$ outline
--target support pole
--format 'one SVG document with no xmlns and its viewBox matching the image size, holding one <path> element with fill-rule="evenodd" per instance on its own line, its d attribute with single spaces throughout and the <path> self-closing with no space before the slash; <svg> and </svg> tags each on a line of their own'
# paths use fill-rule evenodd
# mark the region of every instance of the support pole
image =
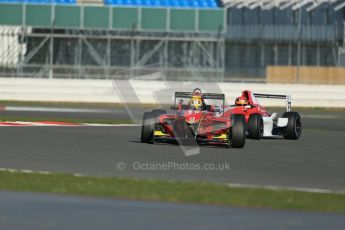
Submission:
<svg viewBox="0 0 345 230">
<path fill-rule="evenodd" d="M 300 81 L 300 74 L 301 56 L 301 43 L 302 25 L 302 7 L 300 7 L 299 10 L 298 28 L 298 32 L 297 49 L 297 70 L 296 83 L 299 83 Z"/>
<path fill-rule="evenodd" d="M 55 17 L 55 5 L 52 5 L 51 10 L 52 10 L 51 15 L 51 28 L 50 45 L 50 52 L 49 65 L 49 79 L 53 79 L 53 68 L 54 46 L 54 35 Z"/>
<path fill-rule="evenodd" d="M 79 30 L 78 39 L 78 78 L 82 78 L 82 44 L 83 46 L 82 41 L 81 33 Z"/>
</svg>

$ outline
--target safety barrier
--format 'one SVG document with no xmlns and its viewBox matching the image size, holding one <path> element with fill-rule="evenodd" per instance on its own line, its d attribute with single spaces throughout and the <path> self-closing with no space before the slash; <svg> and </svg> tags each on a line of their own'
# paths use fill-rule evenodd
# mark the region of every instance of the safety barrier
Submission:
<svg viewBox="0 0 345 230">
<path fill-rule="evenodd" d="M 267 83 L 290 83 L 313 84 L 345 84 L 345 68 L 337 67 L 313 67 L 301 66 L 298 71 L 298 68 L 294 66 L 269 66 L 266 73 Z"/>
<path fill-rule="evenodd" d="M 171 104 L 174 91 L 179 90 L 191 90 L 196 87 L 210 91 L 214 91 L 226 93 L 227 103 L 232 103 L 242 90 L 247 89 L 260 93 L 284 94 L 288 94 L 292 96 L 293 106 L 310 107 L 345 107 L 345 85 L 314 85 L 292 84 L 270 84 L 248 83 L 191 83 L 135 80 L 130 82 L 130 84 L 122 80 L 116 83 L 122 94 L 121 97 L 115 89 L 111 80 L 84 80 L 62 79 L 37 79 L 15 78 L 0 78 L 0 100 L 33 101 L 77 102 L 112 103 L 120 103 L 124 102 L 119 98 L 127 98 L 129 103 L 136 103 L 130 88 L 131 87 L 142 103 L 155 103 L 155 96 L 163 94 L 170 96 L 160 98 L 164 104 Z M 271 100 L 263 102 L 269 106 L 284 106 L 284 101 L 276 100 Z"/>
</svg>

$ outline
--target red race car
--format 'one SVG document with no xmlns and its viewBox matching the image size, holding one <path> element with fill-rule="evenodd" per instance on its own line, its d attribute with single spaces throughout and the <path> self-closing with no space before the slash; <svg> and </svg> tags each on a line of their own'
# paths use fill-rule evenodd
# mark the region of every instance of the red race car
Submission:
<svg viewBox="0 0 345 230">
<path fill-rule="evenodd" d="M 245 144 L 245 117 L 241 114 L 233 114 L 225 117 L 224 110 L 225 98 L 224 94 L 206 93 L 203 94 L 201 90 L 197 88 L 192 92 L 175 92 L 175 97 L 173 109 L 173 113 L 168 115 L 166 111 L 160 109 L 156 109 L 149 112 L 144 112 L 141 134 L 141 142 L 145 143 L 164 142 L 176 142 L 181 145 L 187 145 L 190 143 L 223 145 L 235 148 L 242 148 Z"/>
<path fill-rule="evenodd" d="M 241 96 L 236 99 L 235 105 L 225 108 L 225 117 L 229 117 L 235 114 L 241 114 L 245 116 L 246 128 L 246 133 L 249 138 L 256 139 L 260 139 L 264 137 L 282 136 L 287 139 L 291 139 L 296 140 L 300 138 L 302 130 L 302 124 L 300 115 L 296 112 L 291 112 L 291 97 L 288 95 L 283 95 L 265 94 L 253 93 L 248 90 L 243 91 Z M 269 114 L 263 106 L 259 104 L 257 98 L 282 99 L 286 101 L 286 111 L 281 117 L 277 118 L 277 113 Z"/>
</svg>

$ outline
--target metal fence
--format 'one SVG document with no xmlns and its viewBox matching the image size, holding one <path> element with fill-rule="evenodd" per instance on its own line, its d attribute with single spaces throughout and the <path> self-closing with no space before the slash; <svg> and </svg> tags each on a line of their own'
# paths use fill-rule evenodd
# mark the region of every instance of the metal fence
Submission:
<svg viewBox="0 0 345 230">
<path fill-rule="evenodd" d="M 122 76 L 118 73 L 124 70 L 142 66 L 155 64 L 152 70 L 145 68 L 148 74 L 155 71 L 164 71 L 168 80 L 176 80 L 225 81 L 229 80 L 250 81 L 265 81 L 267 66 L 345 66 L 345 22 L 323 25 L 302 24 L 286 25 L 264 24 L 230 24 L 225 28 L 223 20 L 227 15 L 220 16 L 217 12 L 209 22 L 206 16 L 196 10 L 186 10 L 178 11 L 163 9 L 157 15 L 151 14 L 144 15 L 142 10 L 134 8 L 124 8 L 117 12 L 117 8 L 103 7 L 89 7 L 73 8 L 74 14 L 69 14 L 68 20 L 64 19 L 62 13 L 71 9 L 59 6 L 45 6 L 45 9 L 18 5 L 17 8 L 23 15 L 12 15 L 8 11 L 6 17 L 0 16 L 0 24 L 19 24 L 10 26 L 0 26 L 0 77 L 67 78 L 83 78 L 104 79 Z M 89 8 L 95 10 L 100 17 L 94 21 L 89 21 L 92 14 L 87 12 Z M 123 12 L 132 15 L 122 21 L 120 16 Z M 163 15 L 164 21 L 163 25 L 156 21 Z M 100 15 L 104 11 L 109 12 L 106 17 Z M 206 15 L 211 12 L 212 16 L 213 11 L 203 11 Z M 40 20 L 40 15 L 48 20 Z M 153 19 L 156 23 L 150 24 Z M 171 21 L 175 17 L 175 22 Z"/>
<path fill-rule="evenodd" d="M 213 79 L 219 81 L 223 80 L 224 68 L 224 39 L 219 37 L 199 37 L 195 35 L 168 36 L 163 34 L 149 35 L 102 31 L 93 31 L 69 30 L 60 31 L 56 30 L 52 33 L 48 30 L 14 27 L 0 27 L 0 76 L 7 77 L 63 78 L 91 78 L 98 79 L 113 78 L 117 72 L 130 68 L 158 63 L 153 71 L 157 71 L 161 68 L 165 73 L 169 73 L 168 79 L 176 80 L 188 78 L 190 74 L 185 71 L 197 73 L 203 80 Z"/>
<path fill-rule="evenodd" d="M 187 72 L 193 72 L 203 80 L 213 79 L 221 82 L 224 77 L 224 58 L 225 42 L 224 37 L 226 16 L 224 9 L 174 9 L 118 7 L 70 6 L 17 4 L 2 4 L 0 8 L 0 28 L 0 76 L 14 77 L 61 78 L 113 78 L 116 73 L 125 69 L 157 63 L 163 63 L 155 66 L 155 71 L 163 70 L 168 74 L 167 79 L 189 79 Z"/>
</svg>

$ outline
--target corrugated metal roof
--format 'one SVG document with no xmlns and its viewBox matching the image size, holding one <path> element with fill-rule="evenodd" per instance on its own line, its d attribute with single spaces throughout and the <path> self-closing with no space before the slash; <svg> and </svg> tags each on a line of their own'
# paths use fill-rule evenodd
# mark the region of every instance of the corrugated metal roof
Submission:
<svg viewBox="0 0 345 230">
<path fill-rule="evenodd" d="M 345 6 L 345 0 L 222 0 L 223 4 L 226 8 L 236 7 L 237 8 L 244 8 L 254 9 L 258 7 L 268 10 L 268 9 L 277 8 L 282 10 L 291 7 L 292 10 L 296 10 L 302 7 L 306 7 L 306 11 L 311 11 L 315 9 L 323 4 L 331 4 L 335 11 L 337 11 L 344 8 Z"/>
</svg>

